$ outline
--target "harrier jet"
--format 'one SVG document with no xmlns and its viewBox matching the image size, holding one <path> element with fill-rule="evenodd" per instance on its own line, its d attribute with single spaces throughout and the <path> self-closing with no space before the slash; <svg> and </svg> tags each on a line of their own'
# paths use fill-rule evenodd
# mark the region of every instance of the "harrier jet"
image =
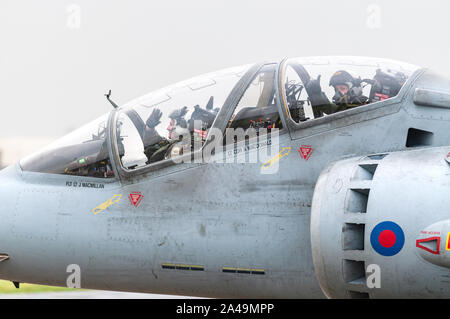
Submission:
<svg viewBox="0 0 450 319">
<path fill-rule="evenodd" d="M 212 297 L 247 298 L 450 298 L 450 81 L 430 70 L 391 60 L 357 57 L 310 57 L 285 59 L 236 67 L 204 75 L 158 90 L 119 107 L 107 96 L 114 106 L 111 112 L 64 137 L 40 151 L 2 170 L 0 174 L 0 277 L 18 284 L 22 282 L 60 286 L 77 283 L 81 288 Z"/>
</svg>

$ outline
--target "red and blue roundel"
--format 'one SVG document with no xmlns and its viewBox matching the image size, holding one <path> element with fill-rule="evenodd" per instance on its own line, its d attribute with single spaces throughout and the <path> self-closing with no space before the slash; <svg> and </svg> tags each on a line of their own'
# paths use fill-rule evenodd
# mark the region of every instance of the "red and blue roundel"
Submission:
<svg viewBox="0 0 450 319">
<path fill-rule="evenodd" d="M 384 221 L 375 226 L 371 233 L 370 239 L 373 249 L 378 253 L 383 256 L 393 256 L 400 252 L 403 247 L 405 240 L 404 232 L 401 227 L 397 224 L 393 222 L 389 221 Z"/>
</svg>

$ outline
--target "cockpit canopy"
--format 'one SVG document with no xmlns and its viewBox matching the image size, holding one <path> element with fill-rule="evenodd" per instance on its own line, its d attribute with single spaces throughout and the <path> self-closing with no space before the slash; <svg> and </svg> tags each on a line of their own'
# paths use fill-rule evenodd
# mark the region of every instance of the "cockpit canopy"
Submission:
<svg viewBox="0 0 450 319">
<path fill-rule="evenodd" d="M 201 143 L 205 141 L 208 131 L 231 91 L 251 65 L 246 65 L 207 74 L 183 81 L 151 93 L 128 103 L 120 108 L 116 126 L 117 130 L 117 143 L 122 166 L 127 169 L 132 169 L 165 159 L 174 153 L 181 154 L 187 151 L 185 146 L 173 145 L 181 135 L 192 134 Z M 39 152 L 21 160 L 20 165 L 24 171 L 106 178 L 115 177 L 109 154 L 106 136 L 107 119 L 109 115 L 105 115 L 100 118 L 67 135 Z"/>
<path fill-rule="evenodd" d="M 390 99 L 396 96 L 417 67 L 404 63 L 381 59 L 349 57 L 314 57 L 310 58 L 295 58 L 284 60 L 280 68 L 278 63 L 270 63 L 254 67 L 247 65 L 207 74 L 163 88 L 128 103 L 119 109 L 114 124 L 108 122 L 108 115 L 103 116 L 57 141 L 39 152 L 21 160 L 20 165 L 24 171 L 102 178 L 110 178 L 115 176 L 114 166 L 109 154 L 115 154 L 121 168 L 128 171 L 192 152 L 195 145 L 203 146 L 220 113 L 222 122 L 221 128 L 226 127 L 224 134 L 228 136 L 228 131 L 238 128 L 243 130 L 254 129 L 269 132 L 274 128 L 283 129 L 283 121 L 279 110 L 283 110 L 287 118 L 299 123 L 312 120 L 350 109 Z M 226 112 L 220 112 L 234 88 L 238 88 L 239 95 L 233 94 L 233 104 L 228 103 Z M 110 143 L 108 137 L 113 129 L 107 125 L 114 125 L 116 139 Z M 281 92 L 276 91 L 277 86 L 281 88 Z M 112 151 L 109 145 L 115 145 Z"/>
<path fill-rule="evenodd" d="M 414 71 L 418 69 L 417 67 L 406 63 L 382 59 L 355 57 L 312 57 L 310 58 L 294 58 L 286 60 L 282 68 L 283 94 L 283 99 L 287 112 L 295 122 L 301 122 L 364 105 L 386 100 L 396 96 L 404 84 Z"/>
<path fill-rule="evenodd" d="M 250 66 L 246 65 L 208 74 L 182 82 L 150 94 L 121 108 L 116 126 L 118 129 L 117 140 L 122 167 L 126 169 L 133 169 L 191 152 L 193 146 L 196 142 L 201 146 L 207 138 L 208 133 L 225 101 L 239 80 Z"/>
<path fill-rule="evenodd" d="M 80 176 L 87 176 L 101 178 L 108 178 L 115 177 L 110 160 L 106 137 L 108 113 L 69 134 L 46 147 L 44 149 L 21 160 L 20 164 L 23 170 L 27 171 L 56 174 L 62 174 Z"/>
</svg>

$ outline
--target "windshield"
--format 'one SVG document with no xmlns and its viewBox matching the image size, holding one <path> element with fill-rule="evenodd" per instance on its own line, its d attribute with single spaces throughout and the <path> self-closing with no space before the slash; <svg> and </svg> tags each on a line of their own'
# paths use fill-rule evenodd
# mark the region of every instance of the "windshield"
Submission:
<svg viewBox="0 0 450 319">
<path fill-rule="evenodd" d="M 185 154 L 201 147 L 207 138 L 209 131 L 225 101 L 236 84 L 249 68 L 251 65 L 245 65 L 199 76 L 162 89 L 129 103 L 120 110 L 117 126 L 119 132 L 117 142 L 122 166 L 127 169 L 133 169 Z"/>
<path fill-rule="evenodd" d="M 51 144 L 42 150 L 27 157 L 21 160 L 20 164 L 23 170 L 27 171 L 56 174 L 62 174 L 80 176 L 86 176 L 100 178 L 110 178 L 115 176 L 110 162 L 108 150 L 106 143 L 106 131 L 108 114 L 106 114 Z"/>
<path fill-rule="evenodd" d="M 418 67 L 405 63 L 385 59 L 354 57 L 314 57 L 310 58 L 293 58 L 286 61 L 283 68 L 283 101 L 287 112 L 295 122 L 301 122 L 325 116 L 334 113 L 369 104 L 390 99 L 396 96 L 407 80 Z"/>
</svg>

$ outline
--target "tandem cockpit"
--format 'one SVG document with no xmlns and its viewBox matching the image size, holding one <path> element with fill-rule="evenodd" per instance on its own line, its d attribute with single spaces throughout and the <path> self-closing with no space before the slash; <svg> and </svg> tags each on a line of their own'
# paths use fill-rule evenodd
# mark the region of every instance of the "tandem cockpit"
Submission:
<svg viewBox="0 0 450 319">
<path fill-rule="evenodd" d="M 283 87 L 283 103 L 291 117 L 297 123 L 319 118 L 324 116 L 373 103 L 383 101 L 395 97 L 411 75 L 418 68 L 408 64 L 389 60 L 354 57 L 317 57 L 315 58 L 297 58 L 289 59 L 285 62 L 281 72 Z"/>
<path fill-rule="evenodd" d="M 419 68 L 409 64 L 383 59 L 347 57 L 286 58 L 280 62 L 241 66 L 199 76 L 156 91 L 128 103 L 62 138 L 44 149 L 21 160 L 20 165 L 23 171 L 78 176 L 107 179 L 117 177 L 118 172 L 144 171 L 149 167 L 158 167 L 174 158 L 192 153 L 211 141 L 213 131 L 222 133 L 221 144 L 237 142 L 226 138 L 229 131 L 237 129 L 250 130 L 266 134 L 277 128 L 281 134 L 288 131 L 288 122 L 294 122 L 300 130 L 303 123 L 326 117 L 332 118 L 334 114 L 395 98 L 412 74 Z"/>
</svg>

